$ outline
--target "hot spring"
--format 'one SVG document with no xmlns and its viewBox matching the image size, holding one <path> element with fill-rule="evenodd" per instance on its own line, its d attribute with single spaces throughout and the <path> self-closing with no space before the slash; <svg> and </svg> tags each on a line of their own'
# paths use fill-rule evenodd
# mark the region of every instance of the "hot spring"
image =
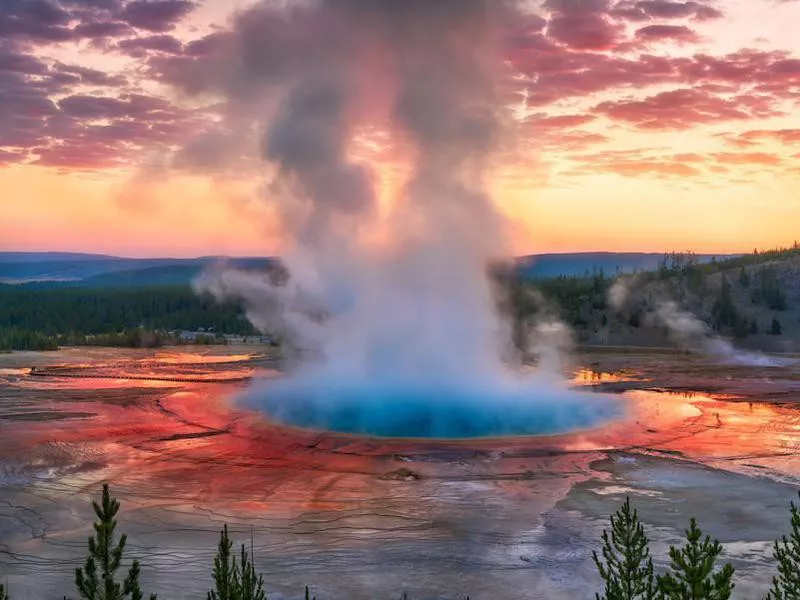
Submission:
<svg viewBox="0 0 800 600">
<path fill-rule="evenodd" d="M 226 270 L 207 273 L 194 283 L 199 291 L 242 303 L 253 326 L 321 359 L 322 364 L 302 364 L 291 375 L 248 392 L 243 402 L 281 423 L 307 428 L 378 436 L 448 438 L 551 434 L 594 427 L 621 414 L 617 400 L 575 392 L 545 376 L 521 377 L 504 367 L 515 350 L 557 354 L 567 346 L 568 331 L 541 306 L 542 323 L 515 322 L 507 276 L 514 272 L 515 230 L 510 216 L 490 194 L 498 161 L 513 155 L 520 125 L 515 104 L 508 102 L 508 30 L 521 19 L 515 6 L 493 0 L 377 0 L 365 2 L 321 1 L 287 12 L 277 3 L 267 3 L 251 14 L 220 65 L 219 80 L 211 74 L 213 92 L 228 95 L 231 131 L 261 132 L 256 147 L 268 168 L 263 193 L 270 222 L 282 241 L 281 274 Z M 531 332 L 532 347 L 516 348 L 515 326 Z M 274 35 L 290 26 L 298 35 Z"/>
<path fill-rule="evenodd" d="M 550 435 L 597 427 L 623 415 L 622 400 L 606 395 L 575 391 L 548 382 L 528 381 L 507 381 L 500 385 L 460 385 L 449 382 L 432 383 L 410 382 L 350 382 L 335 379 L 288 377 L 275 380 L 256 388 L 243 398 L 244 404 L 263 413 L 275 422 L 301 428 L 380 437 L 461 439 L 489 437 Z"/>
</svg>

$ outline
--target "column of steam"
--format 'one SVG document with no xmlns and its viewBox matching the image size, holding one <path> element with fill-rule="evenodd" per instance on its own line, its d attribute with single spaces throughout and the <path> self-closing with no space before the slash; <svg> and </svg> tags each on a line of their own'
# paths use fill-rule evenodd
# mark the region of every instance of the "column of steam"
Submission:
<svg viewBox="0 0 800 600">
<path fill-rule="evenodd" d="M 302 346 L 309 346 L 354 375 L 453 378 L 494 372 L 509 335 L 496 312 L 496 299 L 486 274 L 488 261 L 508 255 L 503 222 L 483 188 L 486 162 L 501 129 L 503 106 L 497 97 L 495 80 L 505 69 L 497 40 L 504 3 L 472 0 L 405 1 L 381 0 L 364 1 L 335 0 L 284 13 L 263 8 L 257 12 L 273 32 L 272 19 L 281 19 L 304 34 L 291 36 L 265 60 L 278 61 L 285 54 L 287 65 L 270 69 L 283 105 L 266 125 L 263 156 L 278 169 L 270 200 L 277 203 L 297 246 L 285 258 L 291 277 L 288 287 L 257 286 L 235 274 L 199 282 L 202 289 L 245 296 L 253 322 L 274 327 L 277 322 Z M 369 169 L 347 159 L 352 131 L 366 126 L 388 127 L 413 147 L 415 169 L 391 218 L 390 257 L 370 256 L 358 241 L 358 227 L 370 226 L 375 217 L 375 201 Z M 244 60 L 261 40 L 241 34 L 239 50 Z M 328 314 L 324 326 L 307 317 L 317 312 Z M 384 82 L 381 95 L 370 89 L 373 81 Z M 374 116 L 389 115 L 389 122 L 368 122 Z M 383 102 L 387 106 L 363 108 L 371 102 Z"/>
<path fill-rule="evenodd" d="M 239 20 L 233 63 L 253 77 L 239 79 L 231 94 L 253 89 L 278 96 L 279 107 L 264 124 L 263 155 L 277 170 L 270 194 L 295 242 L 284 258 L 291 276 L 287 285 L 273 286 L 267 279 L 230 271 L 200 280 L 198 288 L 244 299 L 250 319 L 261 329 L 281 328 L 301 347 L 313 349 L 324 360 L 302 365 L 291 376 L 253 391 L 246 401 L 276 419 L 305 426 L 390 435 L 463 436 L 516 432 L 527 433 L 581 426 L 595 418 L 598 408 L 584 408 L 585 399 L 566 400 L 563 390 L 540 390 L 535 382 L 518 380 L 505 369 L 500 358 L 510 341 L 509 329 L 500 317 L 487 269 L 490 260 L 508 256 L 504 223 L 484 188 L 484 172 L 493 147 L 502 136 L 506 109 L 497 92 L 497 80 L 505 71 L 499 39 L 511 5 L 493 0 L 330 0 L 282 9 L 264 3 Z M 374 225 L 376 210 L 370 170 L 350 160 L 347 153 L 353 132 L 370 126 L 388 129 L 413 151 L 413 171 L 391 215 L 385 253 L 370 252 L 359 240 L 359 228 Z M 259 25 L 275 34 L 267 39 Z M 259 55 L 267 43 L 271 54 Z"/>
</svg>

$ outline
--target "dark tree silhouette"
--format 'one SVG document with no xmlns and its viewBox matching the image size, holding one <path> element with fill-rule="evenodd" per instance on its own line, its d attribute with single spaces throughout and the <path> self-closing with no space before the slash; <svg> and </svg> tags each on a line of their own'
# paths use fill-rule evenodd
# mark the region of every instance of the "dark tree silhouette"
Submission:
<svg viewBox="0 0 800 600">
<path fill-rule="evenodd" d="M 121 565 L 127 538 L 126 534 L 121 535 L 118 541 L 115 540 L 116 518 L 120 505 L 118 501 L 111 497 L 108 485 L 104 483 L 101 504 L 94 501 L 92 503 L 97 520 L 94 524 L 95 535 L 87 540 L 89 553 L 83 568 L 77 568 L 75 582 L 81 598 L 85 600 L 141 600 L 143 596 L 139 583 L 140 567 L 138 560 L 134 560 L 126 577 L 122 583 L 115 581 L 115 575 Z M 152 594 L 149 600 L 156 600 L 156 595 Z"/>
<path fill-rule="evenodd" d="M 718 328 L 723 326 L 730 327 L 734 327 L 739 319 L 736 308 L 733 302 L 730 285 L 725 276 L 723 274 L 722 278 L 719 296 L 712 309 L 712 315 Z"/>
<path fill-rule="evenodd" d="M 240 572 L 239 582 L 240 596 L 240 600 L 266 600 L 266 595 L 263 588 L 263 576 L 256 573 L 254 565 L 246 550 L 244 545 L 241 546 L 239 573 Z"/>
<path fill-rule="evenodd" d="M 780 322 L 777 318 L 773 318 L 770 328 L 770 334 L 773 335 L 778 336 L 782 334 L 782 327 Z"/>
<path fill-rule="evenodd" d="M 235 581 L 235 563 L 232 553 L 232 543 L 228 535 L 228 530 L 227 525 L 224 525 L 218 545 L 217 554 L 214 559 L 213 576 L 215 589 L 208 592 L 207 600 L 233 600 L 237 599 Z"/>
<path fill-rule="evenodd" d="M 741 265 L 739 275 L 739 284 L 743 287 L 749 287 L 750 283 L 750 276 L 744 266 Z"/>
<path fill-rule="evenodd" d="M 782 284 L 775 269 L 771 268 L 763 268 L 758 272 L 759 280 L 759 287 L 753 293 L 753 300 L 764 303 L 769 309 L 774 310 L 783 311 L 787 309 L 787 298 Z"/>
<path fill-rule="evenodd" d="M 629 497 L 611 518 L 611 534 L 605 529 L 602 534 L 602 559 L 598 556 L 597 552 L 593 552 L 593 559 L 604 582 L 603 594 L 596 594 L 597 600 L 655 600 L 657 596 L 652 559 L 649 550 L 649 541 L 639 520 L 637 511 L 631 508 Z"/>
<path fill-rule="evenodd" d="M 232 552 L 232 542 L 229 537 L 227 525 L 225 525 L 221 533 L 217 553 L 214 560 L 213 576 L 215 588 L 208 592 L 207 600 L 266 600 L 266 595 L 263 588 L 263 576 L 256 573 L 251 557 L 246 550 L 244 545 L 241 546 L 240 560 L 238 564 Z"/>
<path fill-rule="evenodd" d="M 197 330 L 202 327 L 215 332 L 240 335 L 254 335 L 259 334 L 245 317 L 243 306 L 237 301 L 219 303 L 213 298 L 206 295 L 197 295 L 189 286 L 128 288 L 103 288 L 97 289 L 63 288 L 43 289 L 0 284 L 0 350 L 54 350 L 60 345 L 87 345 L 130 346 L 156 345 L 175 341 L 165 333 L 171 330 Z"/>
<path fill-rule="evenodd" d="M 772 586 L 766 596 L 766 600 L 800 600 L 800 509 L 791 501 L 790 510 L 791 535 L 787 538 L 784 534 L 780 540 L 775 540 L 773 555 L 778 563 L 778 575 L 773 578 Z"/>
<path fill-rule="evenodd" d="M 664 600 L 727 600 L 731 595 L 734 585 L 731 580 L 735 569 L 729 563 L 715 571 L 716 561 L 723 549 L 719 541 L 713 540 L 708 536 L 702 539 L 702 532 L 697 525 L 696 521 L 693 517 L 686 532 L 687 543 L 681 548 L 670 547 L 670 570 L 657 578 L 658 586 Z"/>
<path fill-rule="evenodd" d="M 753 317 L 749 324 L 749 327 L 748 332 L 750 335 L 754 335 L 759 333 L 758 320 L 754 317 Z"/>
</svg>

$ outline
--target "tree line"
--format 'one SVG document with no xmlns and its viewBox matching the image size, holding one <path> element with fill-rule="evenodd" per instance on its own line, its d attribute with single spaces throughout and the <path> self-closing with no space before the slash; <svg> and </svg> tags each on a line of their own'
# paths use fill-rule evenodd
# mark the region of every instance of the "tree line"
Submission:
<svg viewBox="0 0 800 600">
<path fill-rule="evenodd" d="M 745 254 L 720 260 L 713 258 L 709 261 L 701 263 L 696 254 L 692 252 L 676 252 L 665 254 L 659 264 L 657 272 L 662 278 L 696 269 L 708 274 L 736 270 L 746 267 L 762 265 L 766 263 L 800 257 L 800 241 L 796 241 L 790 246 L 761 250 L 755 249 L 750 253 Z"/>
<path fill-rule="evenodd" d="M 241 304 L 236 302 L 219 302 L 209 295 L 198 295 L 188 286 L 89 289 L 73 288 L 53 288 L 45 289 L 0 285 L 0 350 L 50 350 L 62 345 L 106 345 L 123 346 L 158 345 L 176 342 L 168 331 L 204 329 L 234 335 L 256 335 L 257 331 L 245 317 Z M 213 333 L 208 340 L 213 341 Z"/>
<path fill-rule="evenodd" d="M 735 569 L 730 563 L 718 564 L 724 549 L 719 541 L 704 534 L 693 517 L 685 531 L 685 543 L 681 546 L 671 546 L 668 551 L 669 565 L 662 573 L 656 573 L 647 535 L 635 509 L 628 498 L 610 518 L 610 530 L 602 531 L 600 552 L 594 551 L 592 557 L 602 582 L 603 590 L 595 594 L 597 600 L 729 600 L 735 585 Z M 122 566 L 127 540 L 125 533 L 116 537 L 117 515 L 120 509 L 120 502 L 111 495 L 108 484 L 104 484 L 100 501 L 92 501 L 96 520 L 93 524 L 94 535 L 88 538 L 88 552 L 84 564 L 75 570 L 75 587 L 81 600 L 142 600 L 144 596 L 140 582 L 141 567 L 138 560 L 134 560 L 122 578 L 119 572 Z M 252 541 L 250 551 L 242 544 L 239 552 L 234 552 L 226 524 L 222 529 L 211 571 L 213 586 L 207 593 L 207 600 L 266 600 L 263 576 L 256 571 L 253 561 Z M 800 596 L 800 508 L 792 502 L 790 506 L 790 534 L 774 542 L 773 549 L 776 571 L 769 589 L 765 591 L 764 600 L 797 600 Z M 10 590 L 0 583 L 0 600 L 11 600 Z M 151 593 L 148 600 L 157 600 L 157 594 Z M 305 599 L 309 600 L 309 590 L 306 586 Z"/>
<path fill-rule="evenodd" d="M 728 600 L 735 586 L 734 578 L 735 570 L 731 563 L 718 564 L 723 548 L 719 541 L 703 534 L 694 518 L 690 519 L 689 527 L 685 530 L 686 543 L 681 547 L 671 546 L 668 551 L 669 565 L 663 573 L 656 575 L 649 547 L 649 540 L 635 510 L 627 497 L 624 503 L 611 518 L 611 531 L 603 530 L 601 553 L 593 552 L 593 559 L 603 581 L 603 592 L 596 594 L 596 600 Z M 797 600 L 800 596 L 800 509 L 792 502 L 790 506 L 790 536 L 783 536 L 773 544 L 773 558 L 776 563 L 776 571 L 769 589 L 765 591 L 764 600 Z"/>
<path fill-rule="evenodd" d="M 580 276 L 562 276 L 528 281 L 520 279 L 507 280 L 510 312 L 518 329 L 523 329 L 527 319 L 538 316 L 545 304 L 554 309 L 559 317 L 581 337 L 611 324 L 637 329 L 645 323 L 645 316 L 657 306 L 659 295 L 672 298 L 684 305 L 691 305 L 712 330 L 739 338 L 759 334 L 782 335 L 781 313 L 792 308 L 787 292 L 786 274 L 777 266 L 767 262 L 800 254 L 800 248 L 791 247 L 723 261 L 701 264 L 696 256 L 690 253 L 665 255 L 657 269 L 636 274 L 630 281 L 649 298 L 619 314 L 608 306 L 608 292 L 621 275 L 609 276 L 602 270 Z M 763 310 L 771 311 L 772 315 L 764 320 Z"/>
<path fill-rule="evenodd" d="M 211 329 L 215 332 L 238 335 L 254 335 L 258 333 L 245 317 L 241 303 L 235 301 L 219 302 L 209 295 L 198 295 L 188 286 L 152 286 L 136 288 L 48 288 L 0 285 L 0 350 L 53 350 L 60 345 L 157 346 L 179 342 L 169 331 Z M 703 263 L 692 253 L 666 254 L 656 270 L 637 274 L 638 286 L 657 283 L 669 286 L 680 301 L 685 294 L 714 299 L 711 314 L 707 318 L 710 327 L 740 338 L 761 333 L 780 335 L 784 329 L 778 314 L 790 308 L 785 285 L 778 270 L 770 262 L 800 255 L 800 246 L 796 243 L 793 247 L 759 252 L 725 260 Z M 540 303 L 527 292 L 534 289 L 549 304 L 555 307 L 560 317 L 579 334 L 605 326 L 612 320 L 636 328 L 642 325 L 643 311 L 637 310 L 625 315 L 612 314 L 607 305 L 608 291 L 618 276 L 608 276 L 601 270 L 581 277 L 565 276 L 529 281 L 503 273 L 499 278 L 508 291 L 508 307 L 518 325 L 541 310 Z M 731 289 L 732 282 L 748 293 L 750 307 L 737 305 Z M 755 315 L 759 306 L 775 312 L 772 322 L 758 323 Z M 710 276 L 718 274 L 722 284 L 709 285 Z M 275 283 L 286 280 L 283 272 Z"/>
</svg>

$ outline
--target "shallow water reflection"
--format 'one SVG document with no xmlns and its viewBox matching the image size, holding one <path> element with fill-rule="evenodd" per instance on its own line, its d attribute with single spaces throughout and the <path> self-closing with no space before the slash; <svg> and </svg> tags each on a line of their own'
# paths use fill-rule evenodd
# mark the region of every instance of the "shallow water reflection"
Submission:
<svg viewBox="0 0 800 600">
<path fill-rule="evenodd" d="M 672 379 L 662 381 L 633 361 L 607 372 L 589 368 L 572 379 L 589 403 L 617 385 L 625 416 L 603 426 L 572 433 L 474 440 L 414 440 L 356 436 L 286 427 L 236 402 L 249 385 L 242 375 L 268 371 L 270 364 L 247 355 L 215 358 L 93 350 L 89 356 L 76 353 L 0 357 L 0 539 L 12 552 L 0 557 L 0 569 L 22 598 L 69 583 L 80 559 L 91 513 L 87 500 L 108 480 L 123 500 L 123 529 L 131 535 L 132 550 L 159 547 L 159 554 L 141 551 L 158 570 L 144 573 L 152 587 L 169 595 L 202 594 L 218 529 L 224 521 L 248 534 L 254 525 L 256 549 L 273 591 L 297 595 L 299 571 L 329 597 L 373 598 L 393 585 L 419 595 L 444 597 L 454 590 L 478 596 L 573 598 L 590 596 L 594 578 L 590 552 L 608 513 L 625 494 L 637 494 L 655 503 L 650 519 L 662 528 L 653 534 L 674 541 L 662 514 L 689 511 L 742 547 L 783 531 L 783 506 L 795 497 L 800 465 L 800 419 L 790 371 L 784 381 L 773 368 L 768 383 L 760 371 L 734 380 L 730 371 L 703 365 L 700 380 L 684 357 L 658 359 Z M 29 376 L 32 358 L 44 367 L 61 363 L 110 376 L 103 378 Z M 718 511 L 734 490 L 736 513 Z M 782 403 L 758 401 L 764 388 Z M 759 573 L 758 557 L 745 557 L 752 573 Z M 205 375 L 208 379 L 176 380 L 188 373 Z M 708 392 L 709 381 L 726 389 Z"/>
</svg>

